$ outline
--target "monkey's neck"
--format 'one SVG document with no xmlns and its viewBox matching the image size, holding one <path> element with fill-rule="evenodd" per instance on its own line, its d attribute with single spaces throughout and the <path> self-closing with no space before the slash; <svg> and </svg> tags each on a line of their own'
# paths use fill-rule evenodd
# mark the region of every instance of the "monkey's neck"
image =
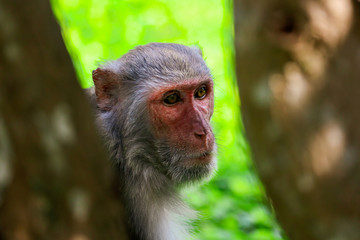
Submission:
<svg viewBox="0 0 360 240">
<path fill-rule="evenodd" d="M 188 222 L 196 218 L 196 212 L 187 206 L 181 199 L 175 187 L 171 185 L 167 179 L 163 176 L 153 176 L 154 178 L 142 175 L 143 179 L 139 178 L 136 179 L 130 184 L 124 188 L 125 192 L 125 203 L 127 211 L 130 229 L 131 237 L 130 239 L 153 240 L 179 240 L 190 239 L 189 233 L 191 228 Z"/>
</svg>

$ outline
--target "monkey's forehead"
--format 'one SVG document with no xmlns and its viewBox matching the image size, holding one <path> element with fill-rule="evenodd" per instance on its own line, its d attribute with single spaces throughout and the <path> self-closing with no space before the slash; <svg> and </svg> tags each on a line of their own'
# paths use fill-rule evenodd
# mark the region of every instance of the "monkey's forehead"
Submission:
<svg viewBox="0 0 360 240">
<path fill-rule="evenodd" d="M 143 85 L 144 83 L 146 88 L 155 89 L 171 89 L 193 90 L 201 85 L 207 85 L 212 87 L 213 85 L 213 80 L 211 75 L 206 74 L 202 75 L 188 76 L 178 77 L 180 76 L 166 78 L 168 77 L 164 76 L 157 78 L 141 83 Z"/>
<path fill-rule="evenodd" d="M 196 81 L 212 81 L 212 76 L 210 71 L 204 63 L 200 64 L 178 63 L 149 62 L 145 63 L 132 63 L 128 62 L 120 65 L 115 62 L 108 64 L 105 68 L 115 73 L 117 77 L 120 84 L 128 84 L 135 86 L 142 86 L 146 87 L 148 86 L 161 87 L 166 84 L 166 85 L 171 84 L 192 83 Z"/>
<path fill-rule="evenodd" d="M 211 73 L 205 62 L 201 59 L 196 61 L 187 61 L 183 59 L 177 61 L 173 59 L 155 59 L 149 60 L 146 57 L 144 61 L 140 60 L 132 61 L 125 61 L 122 59 L 107 62 L 105 65 L 101 66 L 101 68 L 109 70 L 115 73 L 121 77 L 125 77 L 129 79 L 137 80 L 143 78 L 147 79 L 152 78 L 176 80 L 207 77 L 211 77 Z"/>
<path fill-rule="evenodd" d="M 181 81 L 169 82 L 164 82 L 160 83 L 161 85 L 161 89 L 171 88 L 175 88 L 185 90 L 192 90 L 202 85 L 206 85 L 213 86 L 213 82 L 212 78 L 206 77 L 202 78 L 194 78 L 182 79 Z"/>
<path fill-rule="evenodd" d="M 179 44 L 167 43 L 150 43 L 150 44 L 139 46 L 127 53 L 117 60 L 106 63 L 103 67 L 116 72 L 120 70 L 124 73 L 127 69 L 129 73 L 138 72 L 143 72 L 152 71 L 153 74 L 169 74 L 165 71 L 178 71 L 198 73 L 203 72 L 210 72 L 198 49 L 196 51 L 194 47 L 190 47 Z"/>
</svg>

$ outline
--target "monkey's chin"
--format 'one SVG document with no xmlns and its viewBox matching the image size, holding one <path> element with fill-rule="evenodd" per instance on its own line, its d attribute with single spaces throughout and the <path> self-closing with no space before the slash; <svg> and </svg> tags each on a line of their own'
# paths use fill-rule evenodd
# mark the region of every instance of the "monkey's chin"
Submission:
<svg viewBox="0 0 360 240">
<path fill-rule="evenodd" d="M 177 164 L 176 168 L 171 169 L 172 180 L 177 183 L 181 185 L 194 183 L 202 181 L 208 181 L 216 170 L 217 165 L 217 161 L 214 152 L 208 152 L 199 154 L 189 156 L 185 159 L 181 159 L 183 160 Z"/>
<path fill-rule="evenodd" d="M 200 152 L 194 153 L 194 151 L 188 151 L 172 148 L 158 148 L 163 163 L 167 170 L 164 174 L 174 183 L 180 185 L 185 185 L 194 183 L 210 179 L 213 174 L 216 170 L 217 166 L 216 153 L 216 146 L 215 144 L 208 149 Z M 173 153 L 167 150 L 175 150 Z"/>
<path fill-rule="evenodd" d="M 216 170 L 216 160 L 215 153 L 209 152 L 208 153 L 204 153 L 200 155 L 194 156 L 191 158 L 183 159 L 183 161 L 178 165 L 177 169 L 181 169 L 182 175 L 173 175 L 175 182 L 182 184 L 190 184 L 202 181 L 208 181 Z"/>
</svg>

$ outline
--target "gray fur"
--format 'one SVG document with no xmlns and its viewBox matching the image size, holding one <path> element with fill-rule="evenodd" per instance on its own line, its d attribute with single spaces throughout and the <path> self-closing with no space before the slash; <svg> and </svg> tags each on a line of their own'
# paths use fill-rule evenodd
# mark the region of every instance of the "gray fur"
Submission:
<svg viewBox="0 0 360 240">
<path fill-rule="evenodd" d="M 216 167 L 216 160 L 211 166 L 203 167 L 195 167 L 187 169 L 176 164 L 185 156 L 192 155 L 184 150 L 174 149 L 166 142 L 155 139 L 152 133 L 147 108 L 147 99 L 151 90 L 158 89 L 165 84 L 195 79 L 211 78 L 210 72 L 202 58 L 201 50 L 177 44 L 154 43 L 142 46 L 130 51 L 118 60 L 108 62 L 99 68 L 116 73 L 119 87 L 114 95 L 117 103 L 110 110 L 98 112 L 98 123 L 108 146 L 112 161 L 116 166 L 119 172 L 121 181 L 121 193 L 127 213 L 131 239 L 152 240 L 178 240 L 189 239 L 190 228 L 187 222 L 195 217 L 196 213 L 184 204 L 179 195 L 177 190 L 180 186 L 192 183 L 209 177 Z"/>
</svg>

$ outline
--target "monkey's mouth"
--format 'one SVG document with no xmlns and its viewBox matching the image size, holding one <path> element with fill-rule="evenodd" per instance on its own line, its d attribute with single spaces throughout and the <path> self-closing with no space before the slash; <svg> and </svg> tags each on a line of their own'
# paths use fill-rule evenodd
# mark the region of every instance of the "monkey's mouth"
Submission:
<svg viewBox="0 0 360 240">
<path fill-rule="evenodd" d="M 184 161 L 186 165 L 193 165 L 193 164 L 197 165 L 201 165 L 210 163 L 213 158 L 213 153 L 210 151 L 206 151 L 201 153 L 195 154 L 193 154 L 189 156 L 188 155 L 185 161 Z"/>
</svg>

